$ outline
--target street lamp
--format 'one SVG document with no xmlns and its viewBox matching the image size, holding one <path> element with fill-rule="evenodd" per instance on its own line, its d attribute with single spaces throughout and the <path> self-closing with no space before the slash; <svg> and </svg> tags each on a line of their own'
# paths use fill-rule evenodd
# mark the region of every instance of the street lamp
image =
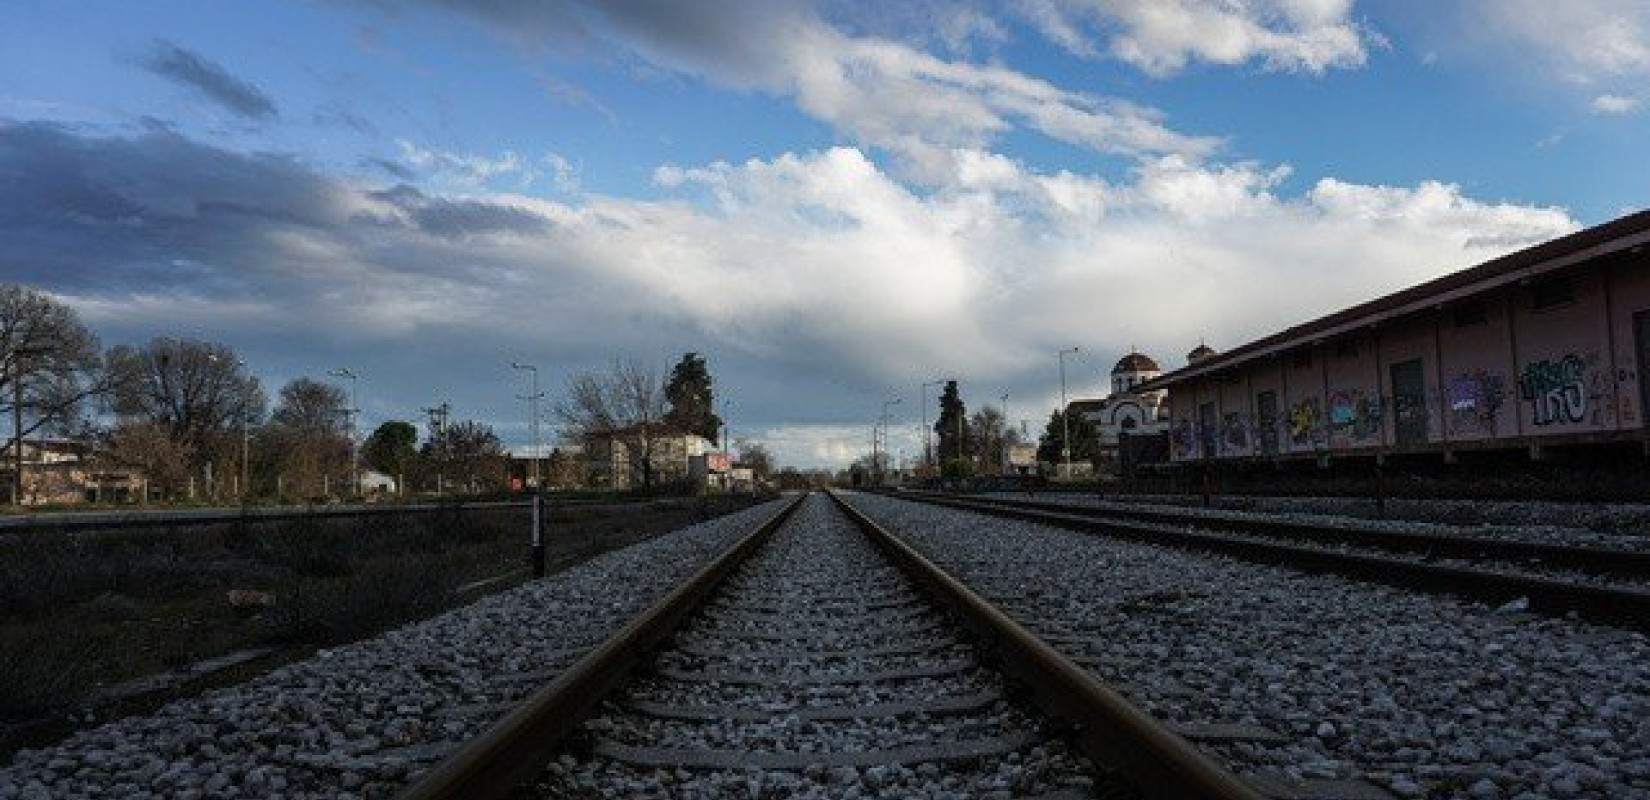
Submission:
<svg viewBox="0 0 1650 800">
<path fill-rule="evenodd" d="M 545 551 L 540 532 L 542 489 L 539 460 L 541 455 L 541 443 L 539 421 L 539 401 L 544 395 L 539 389 L 537 366 L 511 362 L 512 369 L 529 372 L 531 377 L 531 390 L 529 395 L 517 397 L 530 402 L 530 424 L 533 446 L 530 456 L 533 491 L 531 505 L 531 527 L 530 532 L 531 560 L 534 577 L 543 577 L 545 573 Z"/>
<path fill-rule="evenodd" d="M 879 419 L 883 431 L 882 435 L 885 442 L 887 435 L 887 426 L 889 417 L 888 410 L 889 406 L 902 403 L 902 398 L 897 397 L 882 403 L 881 415 Z M 877 484 L 881 484 L 882 471 L 881 462 L 877 460 L 876 439 L 876 428 L 873 427 L 873 465 L 876 469 Z"/>
<path fill-rule="evenodd" d="M 1074 354 L 1079 351 L 1079 347 L 1073 346 L 1059 351 L 1061 390 L 1062 450 L 1065 476 L 1068 480 L 1071 476 L 1071 463 L 1070 458 L 1071 452 L 1069 430 L 1069 406 L 1067 398 L 1066 376 L 1064 362 L 1065 356 L 1069 353 Z"/>
<path fill-rule="evenodd" d="M 350 408 L 346 409 L 346 425 L 350 443 L 351 455 L 351 469 L 355 492 L 360 493 L 359 450 L 356 439 L 355 415 L 359 412 L 358 395 L 358 375 L 349 368 L 338 368 L 329 371 L 327 375 L 349 379 L 351 386 Z"/>
<path fill-rule="evenodd" d="M 1008 469 L 1009 458 L 1008 447 L 1008 432 L 1012 429 L 1008 403 L 1010 395 L 1007 390 L 1000 396 L 1001 410 L 1003 421 L 1003 432 L 999 438 L 999 458 L 1001 462 L 996 466 L 1000 474 L 1006 473 Z"/>
</svg>

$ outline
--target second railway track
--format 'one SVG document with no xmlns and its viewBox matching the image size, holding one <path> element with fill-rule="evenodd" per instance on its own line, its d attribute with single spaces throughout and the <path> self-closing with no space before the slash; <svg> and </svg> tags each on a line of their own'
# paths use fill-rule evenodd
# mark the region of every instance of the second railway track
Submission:
<svg viewBox="0 0 1650 800">
<path fill-rule="evenodd" d="M 753 535 L 748 561 L 722 565 L 728 574 L 714 593 L 684 586 L 683 595 L 698 595 L 696 614 L 671 609 L 667 630 L 611 642 L 402 795 L 406 798 L 488 797 L 872 797 L 933 798 L 1225 797 L 1257 800 L 1260 795 L 1138 712 L 961 588 L 950 609 L 935 602 L 948 578 L 920 571 L 927 562 L 864 519 L 854 520 L 820 494 L 805 499 L 764 545 Z M 579 697 L 582 670 L 604 678 L 601 698 Z M 555 736 L 531 738 L 547 728 L 529 720 L 557 714 Z M 642 651 L 668 635 L 668 646 L 650 655 Z"/>
<path fill-rule="evenodd" d="M 1142 542 L 1187 547 L 1296 568 L 1335 573 L 1417 589 L 1425 589 L 1478 597 L 1496 603 L 1519 600 L 1534 610 L 1580 613 L 1614 623 L 1650 627 L 1650 553 L 1489 539 L 1467 535 L 1404 532 L 1365 526 L 1323 526 L 1287 520 L 1041 502 L 1020 499 L 963 497 L 923 492 L 902 492 L 907 499 Z"/>
</svg>

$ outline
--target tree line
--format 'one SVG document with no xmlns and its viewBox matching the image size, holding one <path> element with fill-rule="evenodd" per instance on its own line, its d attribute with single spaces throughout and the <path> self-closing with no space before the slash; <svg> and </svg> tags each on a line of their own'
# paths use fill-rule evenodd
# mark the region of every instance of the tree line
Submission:
<svg viewBox="0 0 1650 800">
<path fill-rule="evenodd" d="M 356 456 L 352 448 L 350 398 L 341 386 L 304 376 L 282 385 L 273 402 L 237 352 L 223 344 L 186 338 L 159 337 L 139 345 L 118 345 L 105 350 L 71 308 L 38 290 L 0 283 L 0 410 L 13 422 L 6 469 L 11 472 L 17 440 L 59 438 L 86 445 L 95 471 L 134 470 L 143 474 L 146 492 L 162 499 L 200 498 L 218 500 L 240 496 L 304 499 L 351 495 Z M 502 475 L 503 446 L 488 425 L 466 421 L 440 425 L 420 445 L 416 426 L 395 420 L 379 427 L 363 443 L 359 464 L 416 484 L 443 481 L 457 489 Z"/>
</svg>

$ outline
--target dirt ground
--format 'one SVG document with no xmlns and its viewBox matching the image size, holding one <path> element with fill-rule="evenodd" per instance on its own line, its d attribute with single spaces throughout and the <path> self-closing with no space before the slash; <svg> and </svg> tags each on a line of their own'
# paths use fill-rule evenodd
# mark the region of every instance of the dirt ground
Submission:
<svg viewBox="0 0 1650 800">
<path fill-rule="evenodd" d="M 528 511 L 521 508 L 349 518 L 146 528 L 64 534 L 16 534 L 0 537 L 0 753 L 56 739 L 74 727 L 143 709 L 181 695 L 240 680 L 330 645 L 355 640 L 516 585 L 527 578 Z M 620 505 L 548 507 L 545 528 L 548 570 L 553 573 L 588 558 L 750 505 L 750 498 L 711 497 Z M 250 651 L 260 653 L 240 665 L 144 691 L 133 691 L 132 681 L 183 670 L 204 660 Z"/>
</svg>

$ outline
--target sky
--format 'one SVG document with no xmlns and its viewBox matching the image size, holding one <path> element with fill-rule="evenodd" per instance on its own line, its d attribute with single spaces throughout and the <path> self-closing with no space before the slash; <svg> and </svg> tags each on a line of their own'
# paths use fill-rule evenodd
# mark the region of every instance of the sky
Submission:
<svg viewBox="0 0 1650 800">
<path fill-rule="evenodd" d="M 913 458 L 935 413 L 933 379 L 957 379 L 970 410 L 1003 402 L 1036 433 L 1058 403 L 1061 349 L 1071 397 L 1103 397 L 1113 363 L 1135 347 L 1171 370 L 1200 342 L 1225 350 L 1290 325 L 1643 208 L 1650 188 L 1650 0 L 1029 0 L 883 3 L 872 0 L 241 0 L 236 2 L 8 0 L 0 38 L 0 280 L 25 284 L 71 305 L 108 346 L 171 335 L 223 343 L 240 352 L 271 393 L 291 378 L 354 370 L 366 427 L 448 401 L 457 417 L 491 423 L 511 447 L 528 443 L 524 377 L 510 362 L 534 363 L 552 400 L 570 375 L 630 358 L 665 373 L 685 351 L 706 357 L 733 437 L 762 441 L 783 465 L 838 467 L 869 450 L 871 424 L 891 401 L 890 449 Z"/>
</svg>

